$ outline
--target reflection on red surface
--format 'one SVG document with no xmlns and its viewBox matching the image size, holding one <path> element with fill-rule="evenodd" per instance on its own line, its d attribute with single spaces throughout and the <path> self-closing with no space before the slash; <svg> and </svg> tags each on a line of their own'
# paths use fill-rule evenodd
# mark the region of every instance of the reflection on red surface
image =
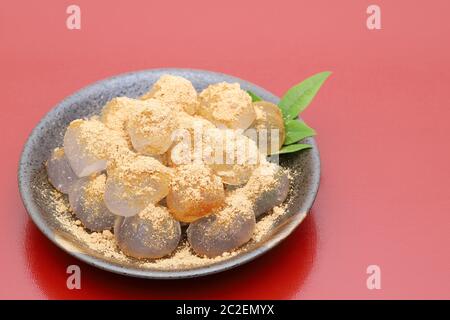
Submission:
<svg viewBox="0 0 450 320">
<path fill-rule="evenodd" d="M 26 228 L 26 238 L 24 250 L 32 277 L 48 298 L 57 299 L 119 299 L 198 299 L 202 298 L 219 299 L 287 299 L 293 297 L 301 287 L 308 275 L 313 265 L 316 251 L 316 229 L 313 215 L 309 215 L 291 236 L 278 246 L 263 256 L 245 265 L 222 273 L 196 279 L 176 280 L 148 280 L 125 277 L 97 269 L 79 261 L 62 251 L 53 244 L 29 221 Z M 81 268 L 81 290 L 70 290 L 66 288 L 67 275 L 65 271 L 70 264 L 78 264 Z M 242 286 L 246 286 L 246 290 L 241 290 Z M 292 268 L 293 262 L 298 267 Z"/>
</svg>

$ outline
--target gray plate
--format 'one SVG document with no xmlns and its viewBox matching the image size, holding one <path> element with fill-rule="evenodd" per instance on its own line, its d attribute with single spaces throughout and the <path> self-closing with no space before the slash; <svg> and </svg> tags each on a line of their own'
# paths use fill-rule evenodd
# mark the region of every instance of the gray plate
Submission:
<svg viewBox="0 0 450 320">
<path fill-rule="evenodd" d="M 24 147 L 19 166 L 19 187 L 23 202 L 31 218 L 41 231 L 53 242 L 68 253 L 89 264 L 109 271 L 134 277 L 168 279 L 196 277 L 223 271 L 245 263 L 265 253 L 286 238 L 304 219 L 312 205 L 318 190 L 320 175 L 320 162 L 318 150 L 314 139 L 309 138 L 302 142 L 313 144 L 313 148 L 292 154 L 282 155 L 279 162 L 282 166 L 295 169 L 296 174 L 293 183 L 293 189 L 288 198 L 287 213 L 277 220 L 264 240 L 247 244 L 242 252 L 225 260 L 198 267 L 171 270 L 144 268 L 136 261 L 124 262 L 106 257 L 90 249 L 72 235 L 62 231 L 62 227 L 55 217 L 54 203 L 43 195 L 52 188 L 47 181 L 45 169 L 43 164 L 55 147 L 61 146 L 65 129 L 72 120 L 98 114 L 104 104 L 112 98 L 118 96 L 138 97 L 148 90 L 161 75 L 168 73 L 185 77 L 191 81 L 197 90 L 201 90 L 210 84 L 224 81 L 240 83 L 243 89 L 252 91 L 265 100 L 277 103 L 279 99 L 268 91 L 241 79 L 223 74 L 200 70 L 182 69 L 156 69 L 124 74 L 100 81 L 88 86 L 62 101 L 45 116 L 34 129 Z"/>
</svg>

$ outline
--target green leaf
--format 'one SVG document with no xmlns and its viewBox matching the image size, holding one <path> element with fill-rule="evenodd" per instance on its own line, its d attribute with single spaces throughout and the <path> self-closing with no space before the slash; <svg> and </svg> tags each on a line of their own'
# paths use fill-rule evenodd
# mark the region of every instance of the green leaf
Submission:
<svg viewBox="0 0 450 320">
<path fill-rule="evenodd" d="M 292 119 L 294 120 L 289 120 L 285 121 L 285 125 L 286 135 L 284 143 L 284 145 L 289 145 L 299 141 L 307 137 L 310 137 L 316 135 L 316 131 L 308 126 L 307 124 L 296 119 Z"/>
<path fill-rule="evenodd" d="M 262 101 L 262 99 L 258 96 L 252 92 L 248 90 L 247 93 L 251 96 L 252 100 L 252 102 Z"/>
<path fill-rule="evenodd" d="M 312 146 L 308 144 L 290 144 L 292 145 L 283 146 L 281 149 L 274 153 L 275 154 L 282 154 L 291 153 L 306 149 L 312 148 Z"/>
<path fill-rule="evenodd" d="M 331 73 L 332 72 L 321 72 L 310 77 L 305 80 L 289 89 L 278 104 L 280 108 L 285 119 L 293 119 L 297 117 L 310 103 L 318 91 L 321 86 Z"/>
</svg>

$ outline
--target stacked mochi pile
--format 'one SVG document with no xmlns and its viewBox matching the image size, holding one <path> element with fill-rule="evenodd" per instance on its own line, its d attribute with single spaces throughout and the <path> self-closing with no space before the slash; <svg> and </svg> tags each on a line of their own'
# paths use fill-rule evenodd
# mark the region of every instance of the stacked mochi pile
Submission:
<svg viewBox="0 0 450 320">
<path fill-rule="evenodd" d="M 278 107 L 267 102 L 253 102 L 249 94 L 236 83 L 219 83 L 211 85 L 198 94 L 190 81 L 179 76 L 163 75 L 146 94 L 137 99 L 122 97 L 114 98 L 104 106 L 100 115 L 72 121 L 65 132 L 63 146 L 54 150 L 46 164 L 49 181 L 59 191 L 68 195 L 71 209 L 84 228 L 92 232 L 112 230 L 118 246 L 126 255 L 137 258 L 160 258 L 170 254 L 176 249 L 185 229 L 191 246 L 198 255 L 213 257 L 235 249 L 251 239 L 257 218 L 285 200 L 289 189 L 287 173 L 275 163 L 267 161 L 267 151 L 257 147 L 257 141 L 248 134 L 250 128 L 257 131 L 276 128 L 280 133 L 277 137 L 282 142 L 285 132 Z"/>
</svg>

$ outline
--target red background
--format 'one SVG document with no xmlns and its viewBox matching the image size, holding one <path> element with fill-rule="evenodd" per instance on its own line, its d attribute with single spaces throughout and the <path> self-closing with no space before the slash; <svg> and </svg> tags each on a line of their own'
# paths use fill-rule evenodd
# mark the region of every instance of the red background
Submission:
<svg viewBox="0 0 450 320">
<path fill-rule="evenodd" d="M 96 1 L 1 1 L 0 8 L 1 167 L 0 194 L 2 231 L 0 235 L 0 298 L 394 298 L 450 298 L 450 198 L 449 194 L 450 44 L 450 1 L 374 1 L 382 9 L 382 30 L 371 31 L 366 28 L 366 9 L 371 1 Z M 292 85 L 316 72 L 329 70 L 334 72 L 303 117 L 320 133 L 317 138 L 323 163 L 321 185 L 317 200 L 309 217 L 284 243 L 263 257 L 237 269 L 205 278 L 182 281 L 149 281 L 126 278 L 98 270 L 77 261 L 55 247 L 37 230 L 28 217 L 18 194 L 16 172 L 21 149 L 30 132 L 44 114 L 63 98 L 91 82 L 123 72 L 159 67 L 186 67 L 219 71 L 247 79 L 279 95 Z M 66 6 L 77 3 L 82 10 L 82 30 L 72 32 L 65 27 Z M 71 291 L 66 288 L 66 266 L 79 263 L 82 270 L 82 289 Z M 382 290 L 368 290 L 366 286 L 366 267 L 372 264 L 381 266 Z"/>
</svg>

